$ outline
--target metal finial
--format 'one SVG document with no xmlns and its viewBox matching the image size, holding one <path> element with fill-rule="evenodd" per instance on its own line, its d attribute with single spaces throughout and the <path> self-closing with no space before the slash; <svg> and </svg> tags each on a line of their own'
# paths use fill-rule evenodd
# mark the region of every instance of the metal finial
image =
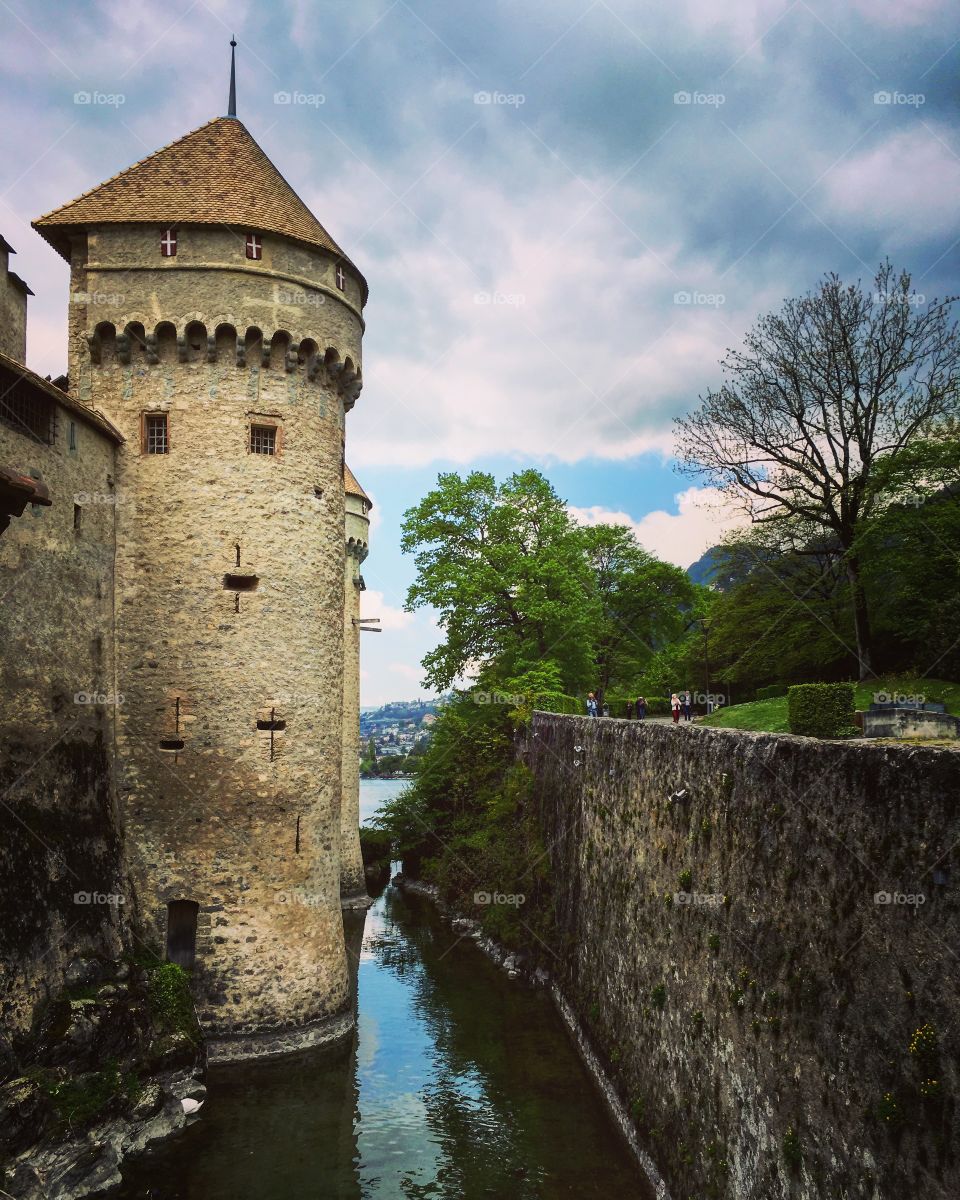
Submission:
<svg viewBox="0 0 960 1200">
<path fill-rule="evenodd" d="M 237 117 L 236 106 L 236 90 L 235 67 L 235 49 L 237 45 L 236 38 L 232 35 L 230 44 L 231 46 L 231 65 L 228 110 L 228 117 Z"/>
</svg>

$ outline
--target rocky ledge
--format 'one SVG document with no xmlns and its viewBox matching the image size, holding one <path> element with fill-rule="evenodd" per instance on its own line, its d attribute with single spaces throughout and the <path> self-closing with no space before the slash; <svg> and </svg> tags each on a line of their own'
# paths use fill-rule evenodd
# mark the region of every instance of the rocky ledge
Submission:
<svg viewBox="0 0 960 1200">
<path fill-rule="evenodd" d="M 6 1082 L 0 1085 L 0 1193 L 18 1200 L 74 1200 L 101 1195 L 121 1182 L 120 1163 L 182 1128 L 204 1097 L 205 1056 L 184 973 L 172 964 L 156 962 L 108 962 L 91 957 L 70 963 L 65 991 L 47 1004 L 30 1038 L 3 1054 Z"/>
</svg>

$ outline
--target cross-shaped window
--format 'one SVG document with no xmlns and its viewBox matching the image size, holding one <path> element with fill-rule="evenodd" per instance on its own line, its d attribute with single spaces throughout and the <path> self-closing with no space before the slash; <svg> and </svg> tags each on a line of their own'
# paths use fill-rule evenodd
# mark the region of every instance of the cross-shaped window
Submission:
<svg viewBox="0 0 960 1200">
<path fill-rule="evenodd" d="M 262 240 L 260 236 L 249 232 L 246 237 L 246 257 L 249 259 L 260 260 L 262 256 Z"/>
<path fill-rule="evenodd" d="M 165 257 L 171 257 L 176 255 L 177 251 L 177 234 L 175 230 L 171 228 L 167 228 L 161 231 L 160 243 L 161 255 Z"/>
<path fill-rule="evenodd" d="M 345 289 L 345 281 L 346 277 L 342 266 L 338 265 L 335 272 L 336 283 L 339 290 L 344 291 Z"/>
</svg>

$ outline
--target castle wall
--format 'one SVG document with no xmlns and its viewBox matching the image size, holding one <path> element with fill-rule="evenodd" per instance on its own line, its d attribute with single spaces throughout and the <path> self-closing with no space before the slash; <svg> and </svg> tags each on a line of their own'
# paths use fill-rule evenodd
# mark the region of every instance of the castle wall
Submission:
<svg viewBox="0 0 960 1200">
<path fill-rule="evenodd" d="M 90 403 L 91 373 L 86 336 L 102 322 L 111 322 L 121 333 L 129 322 L 139 322 L 149 334 L 160 322 L 173 321 L 181 335 L 191 318 L 205 322 L 209 335 L 221 323 L 233 323 L 241 337 L 248 327 L 257 327 L 269 339 L 276 330 L 288 331 L 295 342 L 310 336 L 322 341 L 321 352 L 333 346 L 359 369 L 363 326 L 359 283 L 348 275 L 345 293 L 335 287 L 335 257 L 268 234 L 262 235 L 262 259 L 247 260 L 243 235 L 214 226 L 180 229 L 176 257 L 162 258 L 159 252 L 159 229 L 153 226 L 119 225 L 101 227 L 74 238 L 71 271 L 69 374 L 79 397 Z"/>
<path fill-rule="evenodd" d="M 340 818 L 341 895 L 344 900 L 366 900 L 367 894 L 359 836 L 360 656 L 361 631 L 358 622 L 360 615 L 360 567 L 366 554 L 369 520 L 359 512 L 360 500 L 348 494 L 346 519 L 347 548 L 344 573 L 344 691 L 342 757 L 342 792 Z"/>
<path fill-rule="evenodd" d="M 955 948 L 960 937 L 955 855 L 960 836 L 960 755 L 948 750 L 819 741 L 788 736 L 535 714 L 526 752 L 550 856 L 558 927 L 549 966 L 583 1023 L 674 1197 L 711 1196 L 753 1200 L 897 1200 L 905 1196 L 942 1200 L 960 1194 L 960 1165 L 957 1160 L 958 1016 Z M 932 1032 L 929 1042 L 914 1037 L 925 1026 Z"/>
<path fill-rule="evenodd" d="M 128 440 L 117 457 L 117 630 L 116 685 L 126 699 L 118 715 L 117 752 L 130 867 L 149 933 L 162 950 L 169 930 L 168 903 L 184 900 L 198 905 L 194 989 L 201 1023 L 210 1035 L 227 1040 L 210 1048 L 215 1058 L 310 1044 L 351 1020 L 339 893 L 339 833 L 344 603 L 342 451 L 344 409 L 353 399 L 343 380 L 359 357 L 360 317 L 342 302 L 292 306 L 278 299 L 279 279 L 245 267 L 241 240 L 239 266 L 187 269 L 195 232 L 198 263 L 235 256 L 236 240 L 229 232 L 182 231 L 174 269 L 156 267 L 156 231 L 118 227 L 89 234 L 87 265 L 79 238 L 73 275 L 87 318 L 72 333 L 71 352 L 81 395 L 106 413 Z M 168 414 L 169 454 L 143 454 L 141 419 L 145 410 Z M 249 453 L 250 421 L 278 427 L 276 455 Z M 139 320 L 148 344 L 112 338 L 107 323 L 121 331 Z M 270 338 L 280 328 L 291 337 L 271 353 Z M 262 347 L 243 336 L 254 325 L 266 335 Z M 264 237 L 266 267 L 281 257 Z M 178 340 L 164 341 L 162 323 L 171 321 Z M 149 253 L 150 269 L 135 269 Z"/>
<path fill-rule="evenodd" d="M 26 363 L 26 337 L 27 293 L 23 285 L 9 270 L 9 252 L 0 246 L 0 352 L 7 355 L 20 363 Z"/>
<path fill-rule="evenodd" d="M 48 486 L 52 506 L 29 506 L 0 536 L 0 856 L 0 977 L 3 981 L 1 1025 L 16 1038 L 25 1034 L 44 999 L 62 987 L 68 960 L 85 952 L 115 956 L 127 939 L 134 901 L 124 877 L 111 764 L 115 712 L 122 698 L 114 690 L 113 571 L 117 493 L 113 487 L 115 444 L 108 436 L 57 405 L 55 442 L 48 446 L 0 421 L 0 462 L 26 475 L 38 474 Z M 75 504 L 81 508 L 79 528 L 75 528 Z M 69 447 L 73 421 L 74 449 Z"/>
</svg>

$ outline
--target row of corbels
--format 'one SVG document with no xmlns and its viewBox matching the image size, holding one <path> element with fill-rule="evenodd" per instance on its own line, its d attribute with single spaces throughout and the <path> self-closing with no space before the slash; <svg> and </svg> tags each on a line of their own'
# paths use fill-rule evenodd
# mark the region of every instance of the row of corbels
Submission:
<svg viewBox="0 0 960 1200">
<path fill-rule="evenodd" d="M 325 356 L 315 353 L 307 364 L 307 377 L 313 382 L 323 374 L 348 398 L 356 399 L 362 388 L 361 373 L 341 359 L 335 350 L 329 349 Z M 115 334 L 117 360 L 123 364 L 130 364 L 134 340 L 128 332 Z M 146 333 L 143 342 L 146 361 L 150 365 L 159 363 L 158 339 L 156 333 Z M 284 356 L 284 368 L 287 373 L 294 373 L 300 365 L 299 354 L 300 342 L 290 342 Z M 250 349 L 259 346 L 260 366 L 269 367 L 272 359 L 272 343 L 261 340 L 252 345 Z M 185 363 L 189 362 L 191 348 L 186 335 L 182 333 L 177 336 L 178 362 Z M 209 334 L 206 339 L 206 362 L 215 363 L 218 357 L 216 334 Z M 236 363 L 240 368 L 247 365 L 248 349 L 243 338 L 238 338 L 236 346 Z M 92 361 L 100 362 L 100 340 L 96 333 L 86 336 Z"/>
</svg>

